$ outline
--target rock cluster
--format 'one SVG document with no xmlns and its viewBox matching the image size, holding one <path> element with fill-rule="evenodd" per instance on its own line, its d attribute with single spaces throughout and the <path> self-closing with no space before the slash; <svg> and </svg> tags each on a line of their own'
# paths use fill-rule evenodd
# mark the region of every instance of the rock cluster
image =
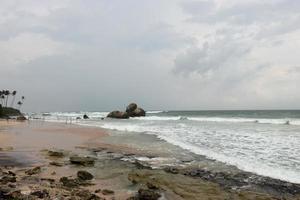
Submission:
<svg viewBox="0 0 300 200">
<path fill-rule="evenodd" d="M 136 103 L 131 103 L 126 107 L 126 111 L 125 112 L 121 111 L 114 111 L 110 112 L 107 116 L 109 118 L 124 119 L 128 119 L 130 117 L 141 117 L 146 115 L 146 114 L 145 110 L 139 107 L 138 106 Z"/>
</svg>

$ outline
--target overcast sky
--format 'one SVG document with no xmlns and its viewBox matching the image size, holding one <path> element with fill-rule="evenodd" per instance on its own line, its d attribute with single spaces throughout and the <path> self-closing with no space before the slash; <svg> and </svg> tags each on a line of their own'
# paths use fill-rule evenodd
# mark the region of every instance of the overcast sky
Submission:
<svg viewBox="0 0 300 200">
<path fill-rule="evenodd" d="M 153 110 L 186 109 L 300 109 L 300 1 L 296 0 L 202 0 L 66 0 L 53 0 L 49 1 L 31 0 L 0 0 L 0 89 L 18 90 L 19 95 L 25 95 L 24 111 L 66 111 L 123 109 L 128 102 L 134 101 L 144 108 Z"/>
</svg>

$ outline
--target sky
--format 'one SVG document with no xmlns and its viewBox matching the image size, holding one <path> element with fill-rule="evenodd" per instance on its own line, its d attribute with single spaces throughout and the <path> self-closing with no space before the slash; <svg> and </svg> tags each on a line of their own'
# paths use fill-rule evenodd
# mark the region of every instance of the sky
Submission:
<svg viewBox="0 0 300 200">
<path fill-rule="evenodd" d="M 26 99 L 22 110 L 29 112 L 56 111 L 106 111 L 117 109 L 124 109 L 129 102 L 135 102 L 147 110 L 177 110 L 244 109 L 300 109 L 300 1 L 296 0 L 128 0 L 44 0 L 0 0 L 0 89 L 18 90 L 18 96 L 24 95 Z"/>
</svg>

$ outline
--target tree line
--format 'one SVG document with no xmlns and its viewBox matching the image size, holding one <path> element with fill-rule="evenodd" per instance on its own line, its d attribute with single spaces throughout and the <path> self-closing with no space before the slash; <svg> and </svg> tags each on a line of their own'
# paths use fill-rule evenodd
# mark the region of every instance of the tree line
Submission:
<svg viewBox="0 0 300 200">
<path fill-rule="evenodd" d="M 2 106 L 3 107 L 14 107 L 16 96 L 17 95 L 17 91 L 13 90 L 15 91 L 5 90 L 0 90 L 0 103 Z M 20 109 L 24 102 L 25 98 L 24 96 L 21 96 L 21 99 L 16 103 L 18 107 L 18 109 Z M 11 99 L 9 98 L 12 97 Z"/>
</svg>

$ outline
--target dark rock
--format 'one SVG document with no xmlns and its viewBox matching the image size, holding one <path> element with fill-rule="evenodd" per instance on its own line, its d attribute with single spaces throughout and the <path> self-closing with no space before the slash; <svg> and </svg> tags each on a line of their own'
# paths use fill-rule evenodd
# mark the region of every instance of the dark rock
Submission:
<svg viewBox="0 0 300 200">
<path fill-rule="evenodd" d="M 85 113 L 83 116 L 83 119 L 89 119 L 89 118 Z"/>
<path fill-rule="evenodd" d="M 129 117 L 128 113 L 126 112 L 116 111 L 112 111 L 114 112 L 110 112 L 107 116 L 109 118 L 124 119 L 128 119 Z"/>
<path fill-rule="evenodd" d="M 3 176 L 0 180 L 0 181 L 2 184 L 6 184 L 12 182 L 12 183 L 16 182 L 16 177 L 14 176 Z"/>
<path fill-rule="evenodd" d="M 51 162 L 50 161 L 49 165 L 60 167 L 64 165 L 65 164 L 58 162 L 53 162 L 55 161 Z"/>
<path fill-rule="evenodd" d="M 146 115 L 145 109 L 144 111 L 142 108 L 138 108 L 134 110 L 130 115 L 132 117 L 141 117 Z"/>
<path fill-rule="evenodd" d="M 82 118 L 80 117 L 76 117 L 77 120 L 80 120 Z"/>
<path fill-rule="evenodd" d="M 136 103 L 132 103 L 128 105 L 126 109 L 126 111 L 130 117 L 138 117 L 145 116 L 146 114 L 146 113 L 143 109 L 138 107 Z"/>
<path fill-rule="evenodd" d="M 74 196 L 78 197 L 82 200 L 104 200 L 104 198 L 102 198 L 96 195 L 91 193 L 90 191 L 86 190 L 78 190 L 80 191 L 76 191 L 74 194 Z"/>
<path fill-rule="evenodd" d="M 178 172 L 180 171 L 176 168 L 172 167 L 168 167 L 163 170 L 169 173 L 176 174 L 180 173 Z"/>
<path fill-rule="evenodd" d="M 26 172 L 25 170 L 25 174 L 30 175 L 32 175 L 37 174 L 41 172 L 41 167 L 35 167 L 35 168 L 27 170 Z"/>
<path fill-rule="evenodd" d="M 24 121 L 28 119 L 24 116 L 22 115 L 20 116 L 19 116 L 15 119 L 19 121 Z"/>
<path fill-rule="evenodd" d="M 70 161 L 72 164 L 83 165 L 93 165 L 96 159 L 91 157 L 84 157 L 76 156 L 72 156 L 71 158 L 70 156 Z"/>
<path fill-rule="evenodd" d="M 49 195 L 48 191 L 44 189 L 45 190 L 40 190 L 32 192 L 31 195 L 35 196 L 41 199 L 43 199 L 47 197 L 49 197 Z"/>
<path fill-rule="evenodd" d="M 159 193 L 153 190 L 145 189 L 139 189 L 137 196 L 139 200 L 156 200 L 160 198 L 162 196 Z"/>
<path fill-rule="evenodd" d="M 136 103 L 132 103 L 130 104 L 126 107 L 126 111 L 127 113 L 131 113 L 135 111 L 137 108 L 137 104 Z"/>
<path fill-rule="evenodd" d="M 98 193 L 102 192 L 101 191 L 101 189 L 97 189 L 93 192 Z"/>
<path fill-rule="evenodd" d="M 58 151 L 50 150 L 48 152 L 48 156 L 55 157 L 64 157 L 64 153 L 62 151 Z"/>
<path fill-rule="evenodd" d="M 55 181 L 55 179 L 47 178 L 41 178 L 41 181 L 46 181 L 50 183 L 54 183 Z"/>
<path fill-rule="evenodd" d="M 63 186 L 72 188 L 74 187 L 78 187 L 79 185 L 79 183 L 77 179 L 71 179 L 67 177 L 63 177 L 59 180 L 63 185 Z"/>
<path fill-rule="evenodd" d="M 103 195 L 110 195 L 114 194 L 114 191 L 106 189 L 103 189 L 102 192 Z"/>
<path fill-rule="evenodd" d="M 93 179 L 93 175 L 90 173 L 86 171 L 78 171 L 77 173 L 77 177 L 81 180 L 89 180 Z"/>
</svg>

